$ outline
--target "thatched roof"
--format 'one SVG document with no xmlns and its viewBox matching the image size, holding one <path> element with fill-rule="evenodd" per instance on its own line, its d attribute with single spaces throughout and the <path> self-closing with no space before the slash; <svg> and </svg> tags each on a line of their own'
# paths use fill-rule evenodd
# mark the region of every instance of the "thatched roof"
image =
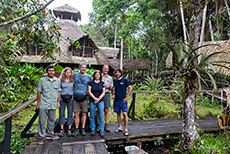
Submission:
<svg viewBox="0 0 230 154">
<path fill-rule="evenodd" d="M 72 40 L 77 41 L 83 37 L 87 37 L 96 49 L 99 49 L 89 35 L 83 32 L 83 31 L 78 25 L 75 21 L 71 20 L 57 20 L 56 22 L 61 28 L 62 29 L 58 31 L 61 33 L 61 37 L 60 42 L 57 43 L 57 44 L 60 48 L 62 52 L 62 53 L 60 56 L 58 53 L 54 53 L 54 58 L 55 56 L 56 60 L 60 60 L 60 63 L 71 63 L 75 64 L 84 63 L 82 62 L 89 64 L 97 65 L 97 61 L 95 57 L 91 58 L 86 58 L 74 56 L 71 56 L 71 54 L 69 50 L 70 44 L 68 40 L 65 40 L 68 38 Z M 19 58 L 21 62 L 38 63 L 42 62 L 46 63 L 55 62 L 50 59 L 42 59 L 42 57 L 40 56 L 28 56 L 26 55 Z"/>
<path fill-rule="evenodd" d="M 119 52 L 119 48 L 105 47 L 99 47 L 102 52 L 103 52 L 107 59 L 117 59 L 117 55 Z"/>
<path fill-rule="evenodd" d="M 118 48 L 104 47 L 99 47 L 99 51 L 95 53 L 95 55 L 99 65 L 103 65 L 105 64 L 111 66 L 113 69 L 120 68 L 120 59 L 117 59 L 117 54 L 119 53 L 119 49 Z M 123 62 L 123 69 L 126 70 L 136 70 L 149 69 L 150 67 L 150 60 L 148 59 L 124 59 Z"/>
<path fill-rule="evenodd" d="M 70 19 L 76 21 L 81 20 L 81 15 L 79 10 L 67 4 L 65 4 L 65 5 L 57 7 L 56 6 L 53 10 L 53 12 L 55 16 L 60 18 L 61 19 Z"/>
<path fill-rule="evenodd" d="M 201 48 L 201 54 L 205 54 L 208 50 L 210 50 L 209 54 L 216 52 L 222 51 L 230 53 L 230 40 L 225 40 L 227 41 L 208 41 L 203 43 L 203 45 L 208 45 L 210 46 L 205 46 Z M 212 61 L 225 61 L 230 62 L 230 54 L 219 54 L 217 55 L 210 60 Z M 172 58 L 173 60 L 172 52 L 170 52 L 167 58 L 166 62 L 166 66 L 169 68 L 173 67 L 172 66 Z M 218 72 L 220 73 L 229 74 L 230 72 L 228 69 L 216 66 L 215 66 Z M 222 64 L 228 67 L 230 67 L 230 64 Z"/>
<path fill-rule="evenodd" d="M 126 70 L 136 70 L 149 69 L 151 67 L 150 64 L 150 60 L 148 59 L 124 59 L 123 62 L 123 69 Z M 110 65 L 113 69 L 120 68 L 120 59 L 112 59 L 108 60 Z"/>
<path fill-rule="evenodd" d="M 227 41 L 214 41 L 204 42 L 203 45 L 209 45 L 211 46 L 206 46 L 202 48 L 201 49 L 201 53 L 203 54 L 207 52 L 209 50 L 210 50 L 209 54 L 216 52 L 222 51 L 230 53 L 230 40 L 225 40 Z M 226 61 L 230 62 L 230 54 L 219 54 L 214 57 L 213 57 L 211 61 Z M 221 73 L 228 74 L 230 73 L 230 71 L 228 69 L 220 67 L 216 67 L 217 71 Z M 230 64 L 222 64 L 228 67 L 230 67 Z M 213 44 L 217 45 L 219 46 L 214 46 Z"/>
</svg>

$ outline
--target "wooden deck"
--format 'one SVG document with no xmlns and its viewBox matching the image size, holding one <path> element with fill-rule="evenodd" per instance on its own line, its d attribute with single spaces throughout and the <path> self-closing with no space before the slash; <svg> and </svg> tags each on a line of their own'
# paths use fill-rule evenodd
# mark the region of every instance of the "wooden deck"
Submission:
<svg viewBox="0 0 230 154">
<path fill-rule="evenodd" d="M 24 150 L 23 154 L 32 154 L 30 153 L 39 154 L 43 154 L 47 153 L 52 154 L 72 154 L 76 153 L 83 154 L 103 154 L 108 153 L 106 146 L 107 145 L 130 144 L 130 143 L 141 146 L 141 142 L 152 141 L 159 139 L 164 140 L 169 139 L 178 138 L 181 133 L 182 127 L 182 123 L 181 119 L 159 119 L 161 120 L 137 121 L 133 121 L 129 122 L 129 126 L 128 127 L 130 134 L 128 137 L 124 136 L 122 132 L 118 133 L 114 133 L 114 131 L 117 127 L 117 123 L 109 123 L 111 131 L 110 133 L 105 133 L 104 139 L 100 138 L 98 133 L 97 135 L 92 137 L 88 132 L 86 136 L 79 135 L 76 137 L 63 137 L 58 140 L 52 141 L 45 140 L 44 145 L 37 145 L 38 138 L 34 136 L 34 138 L 30 145 Z M 217 125 L 217 117 L 203 117 L 197 120 L 198 126 L 197 126 L 201 131 L 206 132 L 215 132 L 221 129 Z"/>
</svg>

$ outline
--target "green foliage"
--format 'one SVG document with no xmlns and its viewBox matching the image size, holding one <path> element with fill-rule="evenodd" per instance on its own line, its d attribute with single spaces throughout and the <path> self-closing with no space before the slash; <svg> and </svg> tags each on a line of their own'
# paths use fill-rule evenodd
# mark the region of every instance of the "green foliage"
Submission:
<svg viewBox="0 0 230 154">
<path fill-rule="evenodd" d="M 17 154 L 22 153 L 26 146 L 29 145 L 32 139 L 33 138 L 21 138 L 21 132 L 23 131 L 18 128 L 14 128 L 13 126 L 11 136 L 11 153 L 13 154 Z M 3 139 L 4 137 L 4 129 L 0 129 L 0 138 Z"/>
<path fill-rule="evenodd" d="M 95 70 L 96 69 L 90 68 L 86 68 L 85 74 L 86 73 L 88 74 L 92 77 Z M 73 73 L 77 72 L 80 72 L 80 69 L 78 68 L 76 69 L 75 70 L 74 68 Z"/>
<path fill-rule="evenodd" d="M 151 77 L 148 77 L 144 83 L 142 85 L 142 83 L 138 86 L 141 86 L 137 89 L 140 91 L 158 91 L 165 90 L 164 88 L 163 81 L 162 81 L 159 79 L 155 79 Z"/>
<path fill-rule="evenodd" d="M 205 97 L 201 96 L 201 94 L 197 94 L 196 99 L 196 105 L 197 105 L 213 108 L 220 109 L 221 108 L 221 104 L 217 101 L 216 102 L 215 98 L 212 104 L 212 99 Z"/>
<path fill-rule="evenodd" d="M 5 111 L 11 107 L 7 105 L 3 105 L 7 103 L 4 102 L 14 102 L 11 106 L 15 105 L 17 103 L 14 101 L 18 101 L 24 98 L 27 93 L 27 97 L 29 97 L 29 93 L 36 87 L 38 82 L 41 77 L 45 72 L 46 71 L 42 68 L 38 68 L 31 64 L 27 64 L 21 65 L 22 64 L 18 64 L 14 66 L 4 67 L 2 67 L 2 78 L 0 81 L 0 90 L 1 88 L 0 95 L 0 101 L 1 99 L 0 106 L 0 111 Z M 23 101 L 27 100 L 26 97 Z"/>
<path fill-rule="evenodd" d="M 162 140 L 158 139 L 155 141 L 154 140 L 154 145 L 156 146 L 160 146 L 165 144 L 164 143 Z"/>
<path fill-rule="evenodd" d="M 1 59 L 0 65 L 12 65 L 12 62 L 15 62 L 17 56 L 23 55 L 31 49 L 37 47 L 39 44 L 42 48 L 42 57 L 49 57 L 54 60 L 53 54 L 54 50 L 57 54 L 60 50 L 53 38 L 56 37 L 59 42 L 60 33 L 57 31 L 61 28 L 55 23 L 55 20 L 52 14 L 51 10 L 45 9 L 36 14 L 28 17 L 24 20 L 20 20 L 6 26 L 0 27 L 1 30 L 0 35 L 1 40 L 0 53 L 0 61 Z M 44 1 L 30 0 L 24 0 L 22 1 L 8 1 L 3 5 L 1 5 L 0 20 L 0 24 L 8 22 L 13 20 L 18 17 L 22 17 L 31 12 L 35 11 L 43 6 Z"/>
<path fill-rule="evenodd" d="M 58 65 L 56 65 L 55 67 L 54 65 L 55 71 L 55 72 L 60 73 L 61 73 L 64 68 L 62 66 Z"/>
<path fill-rule="evenodd" d="M 154 93 L 152 96 L 152 98 L 150 102 L 148 102 L 150 103 L 144 106 L 146 114 L 147 112 L 149 116 L 152 117 L 158 117 L 156 118 L 164 117 L 168 112 L 168 108 L 167 106 L 162 103 L 164 103 L 167 101 L 160 99 L 159 98 L 158 94 Z"/>
<path fill-rule="evenodd" d="M 199 153 L 206 154 L 214 153 L 229 154 L 230 152 L 230 143 L 227 141 L 226 141 L 224 133 L 220 132 L 217 135 L 213 134 L 204 134 L 200 135 L 201 141 L 202 142 L 198 142 L 196 146 L 191 150 L 191 154 L 195 154 Z"/>
</svg>

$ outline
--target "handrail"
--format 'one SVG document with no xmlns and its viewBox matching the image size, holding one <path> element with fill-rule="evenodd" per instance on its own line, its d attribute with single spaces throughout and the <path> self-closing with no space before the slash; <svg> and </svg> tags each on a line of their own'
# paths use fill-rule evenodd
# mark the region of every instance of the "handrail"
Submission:
<svg viewBox="0 0 230 154">
<path fill-rule="evenodd" d="M 0 115 L 0 123 L 6 120 L 17 113 L 23 109 L 27 107 L 38 99 L 37 98 L 36 96 L 35 98 L 31 99 L 23 104 L 17 107 L 16 108 L 9 111 Z"/>
<path fill-rule="evenodd" d="M 135 92 L 135 94 L 140 93 L 176 93 L 180 91 L 132 91 L 133 95 Z M 196 93 L 209 92 L 213 92 L 213 90 L 199 90 L 195 91 Z M 221 88 L 220 87 L 220 89 L 221 89 Z M 219 90 L 218 89 L 218 91 L 219 91 Z"/>
</svg>

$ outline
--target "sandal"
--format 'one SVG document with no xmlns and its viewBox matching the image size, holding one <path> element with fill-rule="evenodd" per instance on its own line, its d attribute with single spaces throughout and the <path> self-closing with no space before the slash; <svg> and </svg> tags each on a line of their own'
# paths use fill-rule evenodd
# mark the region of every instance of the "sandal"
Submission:
<svg viewBox="0 0 230 154">
<path fill-rule="evenodd" d="M 124 131 L 118 128 L 116 130 L 115 128 L 115 133 L 122 132 Z"/>
<path fill-rule="evenodd" d="M 124 132 L 124 135 L 126 136 L 130 135 L 129 134 L 128 130 Z"/>
</svg>

